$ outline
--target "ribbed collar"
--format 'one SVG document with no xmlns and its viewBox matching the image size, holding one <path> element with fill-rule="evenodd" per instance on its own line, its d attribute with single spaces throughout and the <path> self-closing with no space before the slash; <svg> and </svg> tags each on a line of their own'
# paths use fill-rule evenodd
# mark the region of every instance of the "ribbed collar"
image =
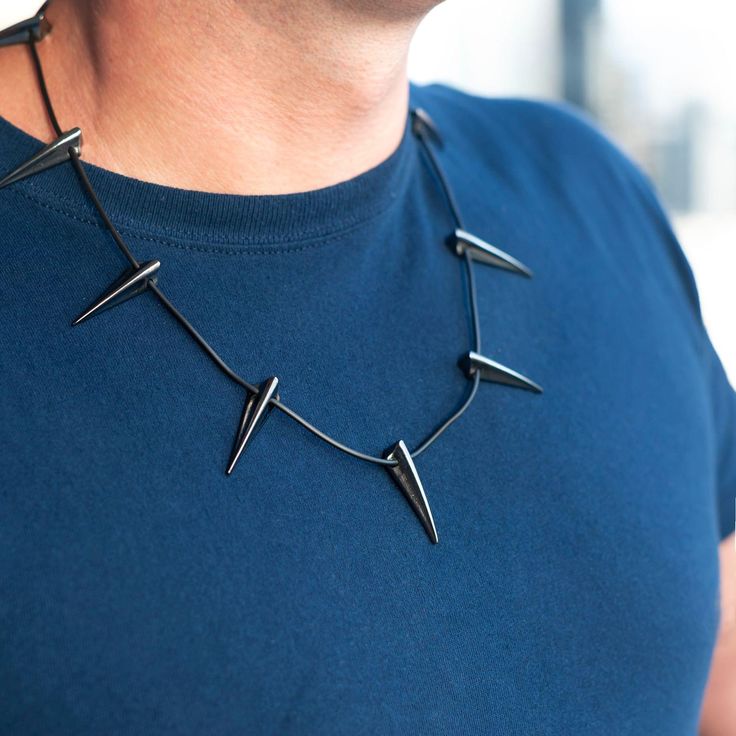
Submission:
<svg viewBox="0 0 736 736">
<path fill-rule="evenodd" d="M 333 186 L 307 192 L 282 195 L 230 195 L 206 193 L 158 185 L 123 176 L 90 164 L 86 164 L 89 177 L 108 212 L 117 225 L 125 231 L 220 245 L 286 245 L 335 234 L 352 228 L 380 214 L 403 196 L 419 163 L 418 149 L 407 122 L 404 134 L 398 147 L 390 157 L 375 167 L 351 179 Z M 62 165 L 12 185 L 20 188 L 25 195 L 64 212 L 92 217 L 93 211 L 71 168 Z M 13 168 L 38 150 L 44 144 L 0 117 L 0 174 Z"/>
</svg>

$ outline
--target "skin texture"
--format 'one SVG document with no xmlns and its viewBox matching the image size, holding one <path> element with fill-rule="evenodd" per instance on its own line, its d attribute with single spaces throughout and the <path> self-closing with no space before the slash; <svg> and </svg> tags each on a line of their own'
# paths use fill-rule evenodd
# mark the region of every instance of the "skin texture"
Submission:
<svg viewBox="0 0 736 736">
<path fill-rule="evenodd" d="M 383 1 L 333 0 L 227 0 L 215 3 L 156 0 L 55 0 L 47 13 L 56 30 L 39 46 L 61 127 L 79 126 L 85 134 L 85 160 L 137 178 L 189 189 L 240 194 L 283 193 L 313 189 L 344 181 L 380 163 L 394 151 L 403 133 L 408 101 L 406 62 L 409 43 L 419 22 L 436 0 Z M 30 90 L 26 95 L 3 96 L 3 116 L 32 133 L 47 140 L 52 134 L 38 98 L 26 49 L 14 48 L 1 55 L 0 68 L 4 89 Z"/>
<path fill-rule="evenodd" d="M 714 655 L 712 667 L 703 707 L 701 722 L 701 736 L 734 736 L 736 732 L 736 543 L 733 534 L 719 547 L 721 574 L 721 619 L 719 639 Z"/>
<path fill-rule="evenodd" d="M 62 128 L 81 127 L 85 134 L 84 159 L 109 169 L 141 179 L 196 190 L 241 194 L 288 193 L 328 186 L 361 173 L 384 160 L 398 144 L 404 128 L 408 94 L 406 68 L 408 46 L 418 23 L 437 0 L 227 0 L 205 3 L 200 0 L 56 0 L 48 14 L 57 30 L 39 47 Z M 736 554 L 733 535 L 720 547 L 722 586 L 722 624 L 702 716 L 702 736 L 736 736 Z M 0 115 L 42 140 L 54 137 L 37 92 L 27 48 L 4 49 L 0 57 L 0 76 L 3 86 Z"/>
</svg>

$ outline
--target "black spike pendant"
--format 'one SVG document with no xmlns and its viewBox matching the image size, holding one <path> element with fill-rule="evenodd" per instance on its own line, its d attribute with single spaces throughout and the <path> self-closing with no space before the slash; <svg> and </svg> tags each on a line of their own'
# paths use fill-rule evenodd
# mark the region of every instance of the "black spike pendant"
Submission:
<svg viewBox="0 0 736 736">
<path fill-rule="evenodd" d="M 443 145 L 443 140 L 435 123 L 431 116 L 422 108 L 414 108 L 411 113 L 411 117 L 412 131 L 417 137 L 432 141 L 440 147 Z"/>
<path fill-rule="evenodd" d="M 23 43 L 27 43 L 32 40 L 39 41 L 51 30 L 51 26 L 46 17 L 46 10 L 49 3 L 45 3 L 35 16 L 20 22 L 0 31 L 0 47 Z"/>
<path fill-rule="evenodd" d="M 34 175 L 65 162 L 70 159 L 72 150 L 80 156 L 82 141 L 82 134 L 80 128 L 75 128 L 64 133 L 54 141 L 46 145 L 29 159 L 5 176 L 0 181 L 0 189 L 27 177 Z"/>
<path fill-rule="evenodd" d="M 399 487 L 422 524 L 432 543 L 438 543 L 438 536 L 430 507 L 424 490 L 412 458 L 403 440 L 397 443 L 387 455 L 386 459 L 396 461 L 397 465 L 387 466 L 387 470 Z"/>
<path fill-rule="evenodd" d="M 462 359 L 461 364 L 469 377 L 479 371 L 481 380 L 499 383 L 531 391 L 537 393 L 542 393 L 543 389 L 535 382 L 521 374 L 497 362 L 475 352 L 471 351 Z"/>
<path fill-rule="evenodd" d="M 461 256 L 467 251 L 474 260 L 529 277 L 533 276 L 532 271 L 524 264 L 509 254 L 466 231 L 458 228 L 454 234 L 454 242 L 456 253 Z"/>
<path fill-rule="evenodd" d="M 77 325 L 89 318 L 107 309 L 117 305 L 145 291 L 150 283 L 156 283 L 158 269 L 160 268 L 160 262 L 155 260 L 146 262 L 135 268 L 126 272 L 98 299 L 73 321 L 73 325 Z"/>
<path fill-rule="evenodd" d="M 262 426 L 272 406 L 270 402 L 272 398 L 278 399 L 277 389 L 279 381 L 277 377 L 273 376 L 265 381 L 256 393 L 251 394 L 245 404 L 241 417 L 233 448 L 226 472 L 228 476 L 232 473 L 245 448 Z"/>
</svg>

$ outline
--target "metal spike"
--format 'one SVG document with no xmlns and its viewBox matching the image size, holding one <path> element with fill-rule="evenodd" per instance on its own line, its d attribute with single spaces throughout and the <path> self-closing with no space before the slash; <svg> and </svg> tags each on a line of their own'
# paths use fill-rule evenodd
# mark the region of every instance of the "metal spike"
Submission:
<svg viewBox="0 0 736 736">
<path fill-rule="evenodd" d="M 27 177 L 41 172 L 47 169 L 70 160 L 70 150 L 74 150 L 76 154 L 80 155 L 82 140 L 81 129 L 74 128 L 64 133 L 54 141 L 48 144 L 26 161 L 0 180 L 0 189 Z"/>
<path fill-rule="evenodd" d="M 46 2 L 35 16 L 20 22 L 0 31 L 0 47 L 21 43 L 27 43 L 32 39 L 39 42 L 51 30 L 51 26 L 45 14 L 47 8 L 50 3 Z"/>
<path fill-rule="evenodd" d="M 471 350 L 461 361 L 468 376 L 472 376 L 475 372 L 479 371 L 481 380 L 499 383 L 528 390 L 537 393 L 542 393 L 543 389 L 538 384 L 519 373 L 501 364 Z"/>
<path fill-rule="evenodd" d="M 387 455 L 387 459 L 396 461 L 397 465 L 387 466 L 388 471 L 404 495 L 421 522 L 431 541 L 436 544 L 438 540 L 437 532 L 429 504 L 420 479 L 408 449 L 403 440 L 397 443 Z"/>
<path fill-rule="evenodd" d="M 412 122 L 412 130 L 415 136 L 420 138 L 424 137 L 430 139 L 439 146 L 443 146 L 443 141 L 438 129 L 434 121 L 428 113 L 423 108 L 415 108 L 411 110 Z"/>
<path fill-rule="evenodd" d="M 278 378 L 274 376 L 265 381 L 260 387 L 258 392 L 250 395 L 244 407 L 234 445 L 226 472 L 229 476 L 233 471 L 235 466 L 246 447 L 264 423 L 271 406 L 270 402 L 272 398 L 278 398 L 276 392 L 278 385 Z"/>
<path fill-rule="evenodd" d="M 259 396 L 260 392 L 250 394 L 244 405 L 240 420 L 239 427 L 234 439 L 233 446 L 230 457 L 228 461 L 228 467 L 234 467 L 235 462 L 234 459 L 238 451 L 242 437 Z M 263 424 L 262 420 L 256 427 L 251 436 L 253 438 Z M 280 395 L 276 392 L 273 397 L 278 400 Z M 268 411 L 273 407 L 269 404 Z"/>
<path fill-rule="evenodd" d="M 454 234 L 455 240 L 455 250 L 458 255 L 463 255 L 467 250 L 474 260 L 485 263 L 529 277 L 533 275 L 531 270 L 517 259 L 465 230 L 457 229 Z"/>
<path fill-rule="evenodd" d="M 160 266 L 160 261 L 149 261 L 142 264 L 137 268 L 127 271 L 106 292 L 78 317 L 73 321 L 74 326 L 102 311 L 119 304 L 143 292 L 151 282 L 156 283 L 156 274 Z"/>
</svg>

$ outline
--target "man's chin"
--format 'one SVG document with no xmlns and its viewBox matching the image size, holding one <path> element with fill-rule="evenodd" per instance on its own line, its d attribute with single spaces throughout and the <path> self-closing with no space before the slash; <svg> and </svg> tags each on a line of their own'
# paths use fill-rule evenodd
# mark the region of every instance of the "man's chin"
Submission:
<svg viewBox="0 0 736 736">
<path fill-rule="evenodd" d="M 376 17 L 381 16 L 389 20 L 407 20 L 420 18 L 435 7 L 441 4 L 446 0 L 333 0 L 343 7 L 350 6 L 362 13 Z"/>
</svg>

